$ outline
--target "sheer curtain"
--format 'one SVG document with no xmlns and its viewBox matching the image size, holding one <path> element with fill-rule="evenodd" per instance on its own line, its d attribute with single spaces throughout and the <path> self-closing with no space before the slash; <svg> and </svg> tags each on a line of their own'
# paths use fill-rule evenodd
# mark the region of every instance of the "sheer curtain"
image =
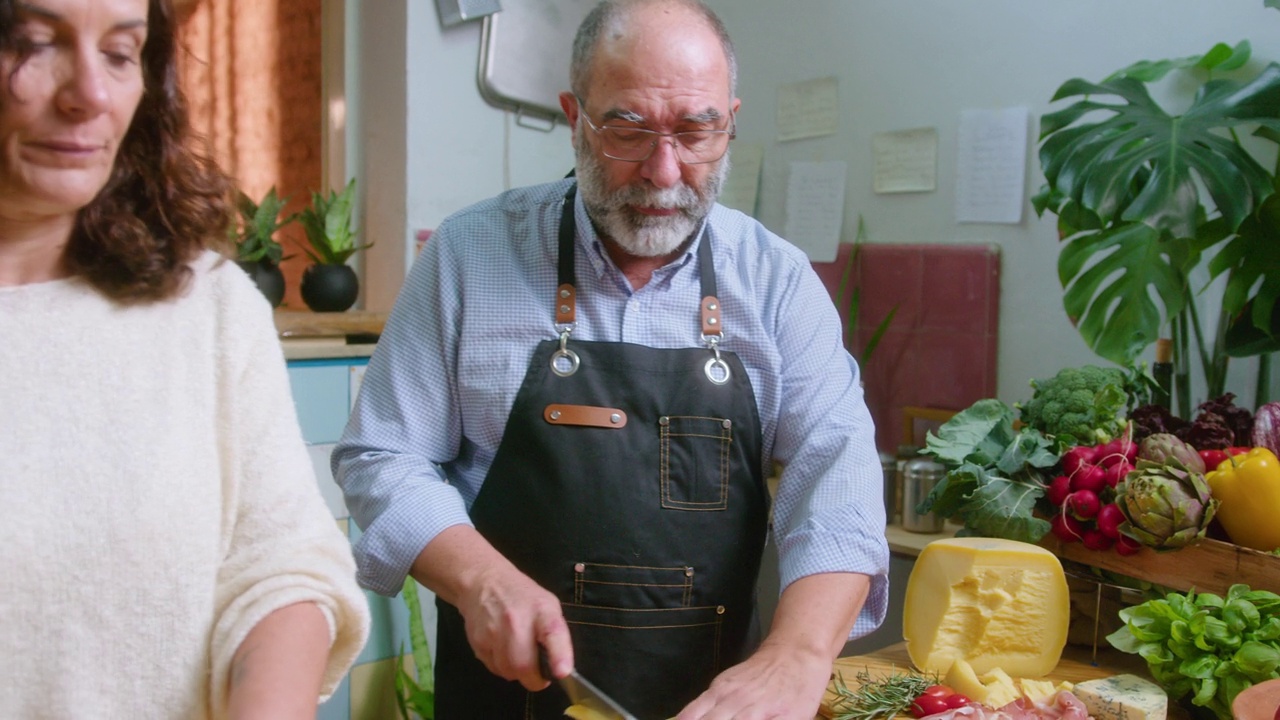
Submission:
<svg viewBox="0 0 1280 720">
<path fill-rule="evenodd" d="M 179 16 L 181 81 L 189 103 L 193 124 L 206 140 L 214 157 L 249 196 L 259 201 L 272 186 L 291 201 L 284 212 L 293 213 L 307 203 L 313 190 L 321 190 L 322 146 L 321 0 L 181 0 L 178 4 Z M 282 265 L 286 279 L 285 308 L 305 309 L 297 290 L 307 260 L 301 246 L 301 228 L 293 224 L 280 232 L 286 256 L 294 256 Z"/>
</svg>

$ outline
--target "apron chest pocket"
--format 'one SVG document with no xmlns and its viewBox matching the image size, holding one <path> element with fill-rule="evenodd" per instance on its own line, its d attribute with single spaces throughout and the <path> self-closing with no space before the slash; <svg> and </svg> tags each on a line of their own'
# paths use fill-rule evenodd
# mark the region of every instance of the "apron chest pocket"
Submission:
<svg viewBox="0 0 1280 720">
<path fill-rule="evenodd" d="M 673 416 L 664 416 L 659 419 L 660 451 L 660 489 L 661 507 L 669 509 L 703 511 L 722 511 L 727 509 L 732 421 L 723 418 L 694 416 Z"/>
</svg>

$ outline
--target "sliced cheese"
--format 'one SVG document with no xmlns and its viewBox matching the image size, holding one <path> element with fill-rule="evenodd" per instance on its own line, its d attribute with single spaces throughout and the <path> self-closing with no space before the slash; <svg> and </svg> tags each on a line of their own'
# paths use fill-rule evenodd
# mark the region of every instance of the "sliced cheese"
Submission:
<svg viewBox="0 0 1280 720">
<path fill-rule="evenodd" d="M 979 677 L 986 687 L 986 698 L 984 702 L 987 706 L 998 709 L 1020 698 L 1021 693 L 1012 677 L 1000 668 L 994 668 Z"/>
<path fill-rule="evenodd" d="M 1051 672 L 1058 662 L 1066 642 L 1069 617 L 1068 589 L 1060 561 L 1050 551 L 1035 545 L 1003 539 L 966 537 L 935 540 L 924 547 L 909 577 L 904 610 L 904 636 L 911 661 L 922 670 L 946 674 L 957 659 L 965 659 L 979 676 L 997 668 L 1012 676 L 1039 678 Z"/>
<path fill-rule="evenodd" d="M 974 701 L 985 704 L 987 696 L 987 687 L 977 676 L 970 665 L 962 659 L 958 659 L 951 666 L 945 675 L 943 683 Z"/>
<path fill-rule="evenodd" d="M 1166 692 L 1154 683 L 1134 675 L 1124 674 L 1076 683 L 1071 691 L 1086 707 L 1091 717 L 1101 720 L 1165 720 L 1167 716 L 1168 700 Z"/>
<path fill-rule="evenodd" d="M 1052 681 L 1021 678 L 1017 681 L 1023 697 L 1034 703 L 1039 704 L 1052 702 L 1060 689 Z"/>
</svg>

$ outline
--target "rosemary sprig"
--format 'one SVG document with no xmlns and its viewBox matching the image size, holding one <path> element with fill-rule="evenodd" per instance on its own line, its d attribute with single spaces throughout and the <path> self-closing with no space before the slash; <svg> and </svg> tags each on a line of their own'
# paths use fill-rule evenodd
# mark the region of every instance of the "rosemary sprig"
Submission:
<svg viewBox="0 0 1280 720">
<path fill-rule="evenodd" d="M 899 673 L 892 670 L 888 676 L 878 680 L 873 680 L 868 669 L 864 669 L 855 675 L 858 685 L 856 690 L 850 689 L 844 681 L 842 674 L 838 673 L 834 681 L 836 697 L 831 704 L 834 720 L 884 720 L 898 714 L 904 714 L 913 702 L 924 690 L 938 682 L 936 673 L 926 676 L 914 671 Z"/>
</svg>

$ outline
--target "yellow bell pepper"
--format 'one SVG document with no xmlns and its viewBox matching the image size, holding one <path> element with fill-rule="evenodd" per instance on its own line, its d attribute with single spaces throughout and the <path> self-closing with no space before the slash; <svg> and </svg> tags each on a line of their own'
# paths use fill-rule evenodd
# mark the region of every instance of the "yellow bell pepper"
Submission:
<svg viewBox="0 0 1280 720">
<path fill-rule="evenodd" d="M 1213 497 L 1220 501 L 1216 516 L 1233 542 L 1242 546 L 1264 551 L 1280 549 L 1280 461 L 1272 451 L 1259 446 L 1241 455 L 1233 456 L 1205 476 Z"/>
</svg>

